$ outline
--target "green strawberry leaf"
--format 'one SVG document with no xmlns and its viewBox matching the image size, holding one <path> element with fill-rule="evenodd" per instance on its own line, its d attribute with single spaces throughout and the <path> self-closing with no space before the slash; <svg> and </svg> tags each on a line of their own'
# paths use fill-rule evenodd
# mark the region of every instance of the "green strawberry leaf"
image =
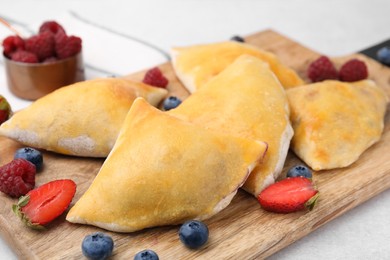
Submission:
<svg viewBox="0 0 390 260">
<path fill-rule="evenodd" d="M 305 204 L 305 207 L 309 209 L 309 211 L 313 210 L 313 209 L 317 203 L 319 196 L 319 192 L 317 192 L 314 196 L 309 199 Z"/>
<path fill-rule="evenodd" d="M 40 230 L 45 230 L 45 227 L 36 223 L 32 223 L 27 216 L 23 213 L 21 209 L 28 204 L 29 200 L 30 200 L 30 196 L 26 195 L 27 196 L 21 196 L 19 199 L 17 204 L 13 204 L 12 206 L 12 210 L 17 217 L 20 218 L 23 223 L 29 227 L 33 229 Z"/>
</svg>

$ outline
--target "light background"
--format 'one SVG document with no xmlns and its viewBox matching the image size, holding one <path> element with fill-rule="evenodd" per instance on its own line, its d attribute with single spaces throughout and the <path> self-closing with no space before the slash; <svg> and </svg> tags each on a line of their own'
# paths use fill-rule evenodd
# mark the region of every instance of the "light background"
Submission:
<svg viewBox="0 0 390 260">
<path fill-rule="evenodd" d="M 85 59 L 89 64 L 119 75 L 129 73 L 155 65 L 164 61 L 165 57 L 152 49 L 138 45 L 127 36 L 143 40 L 156 46 L 167 53 L 172 46 L 181 46 L 225 40 L 236 34 L 244 36 L 265 29 L 273 29 L 321 53 L 331 56 L 341 56 L 355 52 L 390 38 L 390 0 L 384 0 L 263 0 L 187 0 L 141 1 L 109 0 L 80 1 L 38 0 L 34 1 L 20 0 L 0 0 L 0 16 L 10 18 L 20 23 L 16 27 L 23 31 L 26 25 L 35 31 L 41 22 L 52 19 L 64 22 L 65 27 L 69 33 L 81 36 L 85 43 L 84 47 L 87 52 Z M 390 191 L 389 190 L 348 212 L 274 255 L 269 259 L 390 259 Z M 106 34 L 99 30 L 88 30 L 79 24 L 69 12 L 71 11 L 85 19 L 121 34 L 127 37 L 115 35 L 108 39 Z M 25 107 L 28 103 L 13 96 L 7 90 L 3 69 L 0 73 L 0 93 L 8 97 L 15 110 Z M 0 259 L 17 259 L 4 242 L 0 239 Z M 88 78 L 107 75 L 93 70 L 87 70 Z M 0 36 L 4 37 L 10 33 L 0 26 Z"/>
</svg>

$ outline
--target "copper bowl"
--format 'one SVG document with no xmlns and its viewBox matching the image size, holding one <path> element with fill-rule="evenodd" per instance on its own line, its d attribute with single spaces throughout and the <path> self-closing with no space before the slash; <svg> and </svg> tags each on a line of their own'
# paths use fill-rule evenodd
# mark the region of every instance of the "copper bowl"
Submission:
<svg viewBox="0 0 390 260">
<path fill-rule="evenodd" d="M 59 88 L 85 79 L 83 62 L 81 52 L 77 55 L 72 57 L 57 61 L 45 63 L 30 63 L 16 62 L 9 59 L 3 55 L 5 63 L 6 72 L 8 87 L 13 94 L 21 98 L 29 100 L 35 100 Z"/>
</svg>

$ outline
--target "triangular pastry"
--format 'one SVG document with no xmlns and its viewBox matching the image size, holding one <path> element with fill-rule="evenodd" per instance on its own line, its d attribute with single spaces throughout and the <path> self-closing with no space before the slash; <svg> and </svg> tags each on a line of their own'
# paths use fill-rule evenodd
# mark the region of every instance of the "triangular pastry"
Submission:
<svg viewBox="0 0 390 260">
<path fill-rule="evenodd" d="M 321 170 L 345 167 L 356 161 L 365 150 L 380 139 L 384 126 L 384 118 L 387 102 L 385 93 L 371 80 L 366 80 L 350 83 L 331 80 L 299 87 L 287 91 L 289 101 L 291 109 L 291 120 L 295 133 L 291 145 L 293 151 L 314 170 Z"/>
<path fill-rule="evenodd" d="M 17 113 L 0 127 L 0 134 L 20 142 L 26 145 L 70 155 L 93 157 L 106 157 L 112 148 L 128 111 L 136 97 L 143 97 L 153 105 L 157 105 L 167 94 L 167 90 L 128 80 L 116 78 L 106 78 L 86 81 L 63 87 L 39 99 L 26 108 Z"/>
<path fill-rule="evenodd" d="M 163 112 L 147 104 L 142 98 L 138 98 L 134 103 L 127 116 L 115 145 L 90 187 L 70 210 L 66 218 L 69 222 L 94 225 L 108 230 L 120 232 L 130 232 L 150 227 L 175 224 L 191 219 L 205 219 L 215 214 L 228 205 L 239 187 L 243 184 L 253 166 L 264 155 L 266 148 L 266 143 L 213 133 Z"/>
<path fill-rule="evenodd" d="M 274 182 L 282 170 L 286 157 L 293 132 L 289 119 L 289 109 L 285 91 L 266 63 L 250 55 L 242 55 L 232 64 L 184 101 L 180 106 L 167 112 L 180 118 L 217 132 L 258 140 L 265 141 L 268 145 L 268 150 L 261 164 L 255 168 L 243 187 L 247 191 L 257 196 L 263 188 Z"/>
<path fill-rule="evenodd" d="M 282 85 L 286 88 L 294 87 L 303 84 L 303 80 L 298 75 L 295 71 L 282 64 L 274 54 L 268 52 L 246 43 L 242 43 L 234 41 L 227 41 L 225 42 L 190 46 L 188 47 L 173 48 L 171 52 L 173 67 L 178 77 L 183 84 L 191 93 L 200 88 L 209 80 L 225 69 L 229 65 L 237 58 L 244 54 L 252 55 L 266 62 L 278 78 Z"/>
</svg>

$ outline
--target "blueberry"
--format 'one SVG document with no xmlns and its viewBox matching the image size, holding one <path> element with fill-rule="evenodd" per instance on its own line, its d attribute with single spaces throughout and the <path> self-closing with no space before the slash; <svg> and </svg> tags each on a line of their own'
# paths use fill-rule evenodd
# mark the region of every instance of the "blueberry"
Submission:
<svg viewBox="0 0 390 260">
<path fill-rule="evenodd" d="M 94 260 L 101 260 L 106 259 L 111 256 L 113 250 L 114 244 L 113 240 L 110 236 L 105 234 L 101 232 L 97 232 L 86 236 L 82 242 L 82 251 L 83 255 L 89 259 Z"/>
<path fill-rule="evenodd" d="M 180 105 L 182 101 L 178 98 L 174 96 L 169 96 L 171 97 L 166 98 L 163 103 L 163 107 L 165 111 L 167 111 L 171 109 L 175 108 Z"/>
<path fill-rule="evenodd" d="M 202 246 L 207 242 L 209 234 L 209 232 L 208 228 L 203 222 L 195 220 L 191 220 L 184 223 L 180 228 L 179 233 L 179 237 L 182 243 L 189 248 L 194 249 L 200 248 Z"/>
<path fill-rule="evenodd" d="M 382 48 L 378 50 L 377 55 L 377 59 L 382 63 L 388 65 L 390 65 L 390 47 L 388 46 L 384 47 L 382 47 Z"/>
<path fill-rule="evenodd" d="M 43 157 L 40 151 L 37 150 L 33 148 L 27 147 L 23 147 L 25 148 L 18 149 L 15 154 L 14 157 L 14 159 L 21 158 L 25 159 L 29 161 L 35 165 L 36 169 L 37 172 L 41 170 L 43 166 Z"/>
<path fill-rule="evenodd" d="M 307 178 L 312 178 L 312 175 L 311 170 L 307 167 L 303 165 L 297 165 L 289 169 L 287 173 L 287 177 L 296 177 L 301 176 Z"/>
<path fill-rule="evenodd" d="M 236 36 L 238 35 L 231 37 L 231 39 L 229 40 L 234 41 L 241 42 L 245 42 L 245 39 L 240 36 Z"/>
<path fill-rule="evenodd" d="M 136 254 L 134 258 L 134 260 L 159 260 L 159 258 L 157 254 L 152 250 L 147 249 L 142 251 L 141 251 Z"/>
</svg>

